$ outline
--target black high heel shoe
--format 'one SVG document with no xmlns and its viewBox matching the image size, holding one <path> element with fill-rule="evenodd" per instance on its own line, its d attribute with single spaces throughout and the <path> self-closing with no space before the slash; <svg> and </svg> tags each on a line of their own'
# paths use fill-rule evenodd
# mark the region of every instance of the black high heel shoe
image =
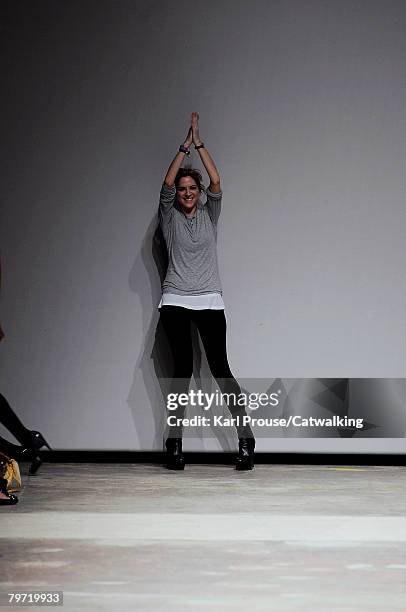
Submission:
<svg viewBox="0 0 406 612">
<path fill-rule="evenodd" d="M 185 461 L 184 456 L 182 450 L 182 438 L 168 438 L 166 441 L 167 457 L 167 461 L 166 468 L 174 470 L 184 470 L 185 465 Z"/>
<path fill-rule="evenodd" d="M 0 478 L 0 492 L 8 497 L 6 499 L 0 498 L 0 505 L 14 505 L 19 502 L 18 501 L 18 497 L 12 494 L 8 493 L 7 488 L 7 480 L 3 478 Z"/>
<path fill-rule="evenodd" d="M 53 450 L 40 432 L 32 430 L 28 434 L 26 444 L 25 446 L 30 449 L 36 450 L 40 450 L 44 446 L 51 450 Z"/>
<path fill-rule="evenodd" d="M 239 454 L 236 461 L 236 470 L 252 470 L 254 466 L 254 460 L 255 438 L 239 438 Z"/>
</svg>

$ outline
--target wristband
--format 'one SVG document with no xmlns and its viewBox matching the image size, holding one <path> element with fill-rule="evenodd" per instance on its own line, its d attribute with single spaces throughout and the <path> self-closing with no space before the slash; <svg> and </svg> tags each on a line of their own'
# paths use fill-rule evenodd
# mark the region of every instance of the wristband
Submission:
<svg viewBox="0 0 406 612">
<path fill-rule="evenodd" d="M 195 144 L 195 150 L 197 150 L 201 148 L 204 148 L 204 144 L 202 141 L 202 143 L 196 146 Z"/>
<path fill-rule="evenodd" d="M 182 143 L 179 148 L 179 151 L 185 153 L 186 155 L 190 155 L 190 150 L 187 146 L 186 148 Z"/>
</svg>

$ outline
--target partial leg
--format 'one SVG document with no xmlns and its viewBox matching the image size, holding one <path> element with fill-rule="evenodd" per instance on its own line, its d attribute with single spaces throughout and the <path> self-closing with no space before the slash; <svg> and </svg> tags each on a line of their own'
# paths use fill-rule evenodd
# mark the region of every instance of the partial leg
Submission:
<svg viewBox="0 0 406 612">
<path fill-rule="evenodd" d="M 228 361 L 226 343 L 226 320 L 224 310 L 209 310 L 196 311 L 195 320 L 201 337 L 210 369 L 213 376 L 217 382 L 222 393 L 232 394 L 230 400 L 227 405 L 233 417 L 239 416 L 240 423 L 237 427 L 238 438 L 253 438 L 253 432 L 248 424 L 243 425 L 242 421 L 244 416 L 246 416 L 245 406 L 237 402 L 238 398 L 241 393 L 241 388 L 231 372 Z"/>
<path fill-rule="evenodd" d="M 18 445 L 12 443 L 0 436 L 0 453 L 4 453 L 7 456 L 14 459 L 18 459 L 21 457 L 19 457 L 21 453 L 22 447 Z"/>
<path fill-rule="evenodd" d="M 191 334 L 190 310 L 176 306 L 163 306 L 160 311 L 160 319 L 168 340 L 171 352 L 173 365 L 173 376 L 170 385 L 170 393 L 180 394 L 188 392 L 191 377 L 193 370 L 193 352 Z M 182 426 L 175 425 L 169 427 L 169 433 L 168 438 L 182 438 Z M 179 406 L 174 410 L 168 411 L 167 415 L 180 419 L 184 417 L 185 409 L 183 406 Z"/>
<path fill-rule="evenodd" d="M 0 422 L 23 446 L 26 445 L 30 435 L 30 431 L 26 428 L 14 412 L 5 397 L 0 393 Z"/>
</svg>

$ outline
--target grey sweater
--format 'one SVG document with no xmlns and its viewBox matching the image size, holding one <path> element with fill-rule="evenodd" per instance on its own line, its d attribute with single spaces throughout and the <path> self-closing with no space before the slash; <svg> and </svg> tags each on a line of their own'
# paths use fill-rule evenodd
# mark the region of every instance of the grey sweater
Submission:
<svg viewBox="0 0 406 612">
<path fill-rule="evenodd" d="M 216 241 L 217 243 L 217 224 L 221 208 L 222 192 L 216 193 L 206 190 L 207 200 L 204 204 L 199 200 L 195 215 L 192 219 L 188 219 L 181 210 L 176 198 L 176 187 L 170 188 L 164 182 L 160 191 L 159 212 L 159 219 L 167 248 L 169 261 L 166 275 L 162 287 L 163 293 L 173 293 L 181 295 L 196 295 L 208 293 L 222 293 L 218 267 Z"/>
</svg>

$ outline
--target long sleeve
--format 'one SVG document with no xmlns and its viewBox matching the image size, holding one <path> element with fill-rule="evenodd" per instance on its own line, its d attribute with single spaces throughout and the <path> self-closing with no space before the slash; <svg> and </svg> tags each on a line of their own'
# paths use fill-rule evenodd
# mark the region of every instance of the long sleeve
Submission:
<svg viewBox="0 0 406 612">
<path fill-rule="evenodd" d="M 163 183 L 161 188 L 159 202 L 159 219 L 161 224 L 166 224 L 169 222 L 173 212 L 173 206 L 175 202 L 176 192 L 175 186 L 171 188 L 164 183 Z"/>
<path fill-rule="evenodd" d="M 210 217 L 213 224 L 216 228 L 221 210 L 222 195 L 222 191 L 217 193 L 213 193 L 208 189 L 206 190 L 207 200 L 205 206 L 206 206 Z"/>
</svg>

